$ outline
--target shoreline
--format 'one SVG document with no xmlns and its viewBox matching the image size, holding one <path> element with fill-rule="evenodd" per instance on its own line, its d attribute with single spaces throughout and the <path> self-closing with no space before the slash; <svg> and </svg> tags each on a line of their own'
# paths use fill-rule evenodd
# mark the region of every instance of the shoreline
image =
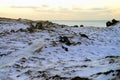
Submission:
<svg viewBox="0 0 120 80">
<path fill-rule="evenodd" d="M 76 25 L 80 26 L 81 25 L 87 26 L 100 27 L 106 27 L 106 22 L 109 20 L 32 20 L 19 18 L 18 19 L 6 18 L 2 18 L 0 19 L 4 19 L 8 20 L 6 19 L 11 20 L 17 20 L 30 21 L 35 21 L 33 22 L 42 21 L 48 21 L 62 25 L 72 26 Z M 97 21 L 97 23 L 94 22 Z M 101 21 L 102 21 L 102 22 L 101 23 Z"/>
<path fill-rule="evenodd" d="M 84 27 L 107 27 L 106 24 L 109 20 L 32 20 L 19 18 L 17 19 L 8 18 L 0 17 L 1 20 L 6 20 L 11 21 L 9 20 L 17 21 L 21 22 L 19 21 L 24 22 L 36 22 L 34 23 L 41 21 L 46 22 L 46 21 L 54 23 L 60 25 L 72 26 L 76 26 L 81 27 L 82 24 Z M 118 21 L 120 21 L 119 19 Z"/>
</svg>

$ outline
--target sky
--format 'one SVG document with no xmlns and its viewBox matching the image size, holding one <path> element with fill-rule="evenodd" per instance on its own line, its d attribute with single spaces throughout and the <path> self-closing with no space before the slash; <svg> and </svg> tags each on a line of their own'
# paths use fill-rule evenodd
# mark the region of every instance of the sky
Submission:
<svg viewBox="0 0 120 80">
<path fill-rule="evenodd" d="M 120 15 L 120 0 L 0 0 L 0 17 L 17 18 L 31 19 L 38 20 L 107 20 L 115 18 L 115 19 L 119 19 Z"/>
</svg>

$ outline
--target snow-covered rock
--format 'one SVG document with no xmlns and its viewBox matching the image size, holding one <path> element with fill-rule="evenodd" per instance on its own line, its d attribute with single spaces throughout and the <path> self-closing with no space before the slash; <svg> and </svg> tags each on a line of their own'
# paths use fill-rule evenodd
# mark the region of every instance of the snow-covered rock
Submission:
<svg viewBox="0 0 120 80">
<path fill-rule="evenodd" d="M 112 80 L 113 78 L 120 79 L 120 27 L 120 23 L 117 24 L 117 25 L 109 27 L 104 28 L 92 27 L 81 27 L 75 28 L 77 27 L 62 26 L 57 24 L 53 24 L 48 27 L 49 25 L 43 30 L 36 30 L 36 31 L 32 33 L 26 32 L 16 32 L 4 35 L 0 35 L 0 79 L 3 80 L 47 80 L 45 79 L 52 80 L 69 80 L 73 78 L 78 76 L 82 78 L 83 77 L 88 78 L 94 80 Z M 30 26 L 27 24 L 20 23 L 16 21 L 17 20 L 13 21 L 9 20 L 7 24 L 0 24 L 0 28 L 1 32 L 3 31 L 12 29 L 13 30 L 17 30 L 21 28 L 25 29 Z M 59 39 L 60 36 L 64 36 L 68 37 L 69 41 L 72 42 L 70 46 L 60 42 Z M 79 34 L 84 34 L 88 36 L 88 38 L 84 37 L 83 37 Z M 10 26 L 9 23 L 13 23 Z"/>
</svg>

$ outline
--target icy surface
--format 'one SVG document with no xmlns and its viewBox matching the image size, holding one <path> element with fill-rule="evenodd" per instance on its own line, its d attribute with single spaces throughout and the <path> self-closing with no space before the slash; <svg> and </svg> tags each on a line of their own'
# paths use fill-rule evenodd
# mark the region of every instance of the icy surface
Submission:
<svg viewBox="0 0 120 80">
<path fill-rule="evenodd" d="M 60 79 L 61 80 L 69 80 L 74 77 L 79 76 L 79 77 L 83 77 L 95 80 L 110 80 L 114 78 L 120 79 L 120 73 L 116 71 L 120 71 L 120 24 L 117 24 L 117 25 L 106 28 L 85 27 L 80 27 L 78 28 L 66 26 L 62 28 L 60 25 L 56 25 L 52 27 L 49 27 L 44 30 L 37 30 L 33 33 L 25 32 L 12 32 L 3 36 L 0 36 L 0 80 L 45 80 L 47 79 L 52 80 L 56 80 L 53 78 L 56 74 L 65 79 Z M 22 24 L 13 22 L 12 23 L 11 25 L 5 24 L 0 25 L 0 30 L 1 32 L 7 30 L 17 30 L 21 28 L 25 29 L 30 26 L 29 25 L 21 23 Z M 69 46 L 63 43 L 59 42 L 59 36 L 65 36 L 69 37 L 70 42 L 74 44 Z M 80 37 L 80 33 L 88 35 L 89 39 L 84 37 Z M 62 48 L 62 46 L 67 47 L 68 51 Z"/>
</svg>

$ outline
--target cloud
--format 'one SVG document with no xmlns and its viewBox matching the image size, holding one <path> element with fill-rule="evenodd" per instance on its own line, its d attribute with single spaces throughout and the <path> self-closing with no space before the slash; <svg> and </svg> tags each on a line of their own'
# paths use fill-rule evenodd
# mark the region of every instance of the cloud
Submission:
<svg viewBox="0 0 120 80">
<path fill-rule="evenodd" d="M 62 13 L 78 13 L 82 12 L 80 13 L 89 12 L 97 12 L 95 11 L 100 12 L 108 12 L 112 11 L 108 8 L 88 8 L 84 9 L 86 8 L 74 7 L 65 7 L 57 6 L 59 7 L 54 7 L 47 5 L 42 5 L 38 6 L 10 6 L 10 8 L 24 9 L 31 9 L 35 11 L 36 12 L 49 12 Z"/>
<path fill-rule="evenodd" d="M 26 9 L 24 8 L 29 9 L 35 9 L 39 7 L 29 6 L 10 6 L 10 8 L 22 8 Z"/>
<path fill-rule="evenodd" d="M 27 8 L 25 9 L 33 9 L 44 8 L 48 8 L 50 6 L 46 5 L 43 5 L 39 6 L 10 6 L 10 8 L 16 8 L 20 9 L 19 8 L 23 9 Z"/>
<path fill-rule="evenodd" d="M 68 9 L 69 8 L 59 7 L 52 7 L 44 6 L 46 7 L 38 8 L 34 9 L 35 12 L 48 13 L 53 13 L 51 14 L 58 13 L 62 13 L 60 14 L 64 13 L 68 13 L 73 11 Z"/>
<path fill-rule="evenodd" d="M 92 9 L 88 9 L 91 10 L 105 10 L 107 8 L 90 8 Z"/>
<path fill-rule="evenodd" d="M 27 13 L 30 13 L 26 11 L 26 9 L 32 9 L 27 11 L 29 11 L 33 10 L 32 13 L 34 13 L 37 18 L 38 16 L 44 19 L 55 19 L 53 18 L 58 19 L 107 19 L 115 16 L 116 15 L 119 15 L 120 12 L 119 9 L 115 10 L 113 8 L 105 7 L 99 7 L 93 8 L 95 7 L 91 8 L 83 8 L 79 6 L 79 7 L 74 6 L 76 7 L 71 6 L 73 7 L 55 6 L 57 7 L 53 6 L 46 5 L 42 5 L 38 6 L 11 6 L 11 8 L 17 8 L 19 12 L 19 8 L 21 9 L 25 9 L 27 15 Z M 117 16 L 115 17 L 119 17 Z"/>
<path fill-rule="evenodd" d="M 86 11 L 84 12 L 89 11 L 101 11 L 110 10 L 110 8 L 106 7 L 95 7 L 89 8 L 85 8 L 78 6 L 80 7 L 72 7 L 72 10 L 75 11 L 81 11 L 83 12 Z"/>
</svg>

